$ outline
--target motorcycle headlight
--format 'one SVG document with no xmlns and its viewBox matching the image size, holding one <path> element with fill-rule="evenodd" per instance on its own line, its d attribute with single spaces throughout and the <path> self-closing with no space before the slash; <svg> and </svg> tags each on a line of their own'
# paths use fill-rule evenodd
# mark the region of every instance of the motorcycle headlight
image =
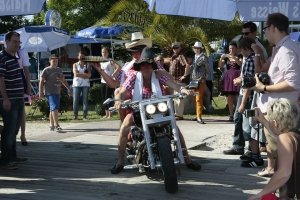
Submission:
<svg viewBox="0 0 300 200">
<path fill-rule="evenodd" d="M 156 107 L 155 106 L 150 104 L 151 105 L 147 105 L 146 108 L 146 112 L 149 114 L 154 114 L 156 110 Z"/>
<path fill-rule="evenodd" d="M 166 112 L 167 110 L 167 104 L 163 102 L 159 103 L 158 103 L 157 107 L 160 112 Z"/>
</svg>

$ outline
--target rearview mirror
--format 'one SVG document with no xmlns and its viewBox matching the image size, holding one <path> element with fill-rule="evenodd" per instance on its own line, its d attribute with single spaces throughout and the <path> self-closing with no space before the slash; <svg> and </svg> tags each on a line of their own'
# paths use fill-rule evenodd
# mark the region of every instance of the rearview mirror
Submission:
<svg viewBox="0 0 300 200">
<path fill-rule="evenodd" d="M 115 100 L 111 98 L 109 98 L 103 102 L 103 105 L 106 105 L 112 102 L 113 101 Z"/>
<path fill-rule="evenodd" d="M 192 81 L 186 86 L 184 87 L 187 89 L 198 89 L 199 88 L 199 84 L 198 81 L 194 80 Z"/>
</svg>

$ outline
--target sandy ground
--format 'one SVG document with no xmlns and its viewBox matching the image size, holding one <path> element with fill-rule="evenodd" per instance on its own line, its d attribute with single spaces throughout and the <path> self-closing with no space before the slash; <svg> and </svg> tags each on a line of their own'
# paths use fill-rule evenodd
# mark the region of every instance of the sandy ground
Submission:
<svg viewBox="0 0 300 200">
<path fill-rule="evenodd" d="M 47 121 L 38 121 L 40 122 L 32 121 L 27 121 L 26 124 L 26 130 L 25 134 L 27 138 L 31 138 L 29 137 L 38 135 L 43 134 L 49 131 L 49 122 Z M 62 128 L 66 128 L 72 126 L 74 126 L 74 123 L 60 123 L 60 125 Z M 19 140 L 21 132 L 22 131 L 19 131 L 17 139 L 18 138 Z M 77 122 L 76 124 L 78 124 Z"/>
<path fill-rule="evenodd" d="M 221 152 L 230 148 L 232 143 L 232 133 L 222 133 L 224 134 L 219 134 L 215 136 L 205 139 L 207 151 L 208 150 Z M 43 134 L 49 131 L 49 122 L 47 121 L 27 121 L 26 126 L 26 138 L 30 139 L 31 136 L 34 136 L 38 135 Z M 76 125 L 80 124 L 78 123 L 60 123 L 60 125 L 63 129 L 66 128 Z M 19 133 L 17 137 L 18 140 L 20 137 L 21 132 L 19 130 Z"/>
</svg>

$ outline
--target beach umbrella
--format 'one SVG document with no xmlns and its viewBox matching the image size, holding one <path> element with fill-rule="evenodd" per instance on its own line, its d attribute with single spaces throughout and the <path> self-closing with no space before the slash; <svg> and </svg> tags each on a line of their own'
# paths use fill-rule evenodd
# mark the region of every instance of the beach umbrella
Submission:
<svg viewBox="0 0 300 200">
<path fill-rule="evenodd" d="M 27 26 L 22 28 L 15 30 L 16 32 L 20 33 L 20 39 L 22 43 L 20 48 L 24 48 L 27 52 L 45 52 L 53 50 L 61 47 L 67 45 L 68 42 L 70 38 L 70 34 L 69 32 L 55 27 L 49 26 Z M 39 63 L 38 65 L 38 78 L 39 76 Z"/>
<path fill-rule="evenodd" d="M 112 27 L 107 26 L 103 26 L 89 27 L 85 29 L 79 31 L 75 34 L 74 38 L 110 38 L 111 42 L 112 52 L 112 58 L 114 58 L 113 51 L 113 42 L 112 37 L 117 37 L 122 33 L 128 31 L 126 30 L 132 26 L 126 25 L 116 24 L 118 25 L 110 26 Z"/>
<path fill-rule="evenodd" d="M 300 32 L 293 32 L 289 34 L 291 35 L 290 36 L 292 40 L 298 43 L 300 42 Z"/>
</svg>

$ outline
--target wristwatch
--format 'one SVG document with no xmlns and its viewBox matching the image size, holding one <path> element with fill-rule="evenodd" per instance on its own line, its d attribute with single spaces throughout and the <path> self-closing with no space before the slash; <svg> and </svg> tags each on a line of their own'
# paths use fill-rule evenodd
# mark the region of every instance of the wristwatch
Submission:
<svg viewBox="0 0 300 200">
<path fill-rule="evenodd" d="M 266 85 L 264 85 L 264 92 L 267 92 L 266 87 Z"/>
<path fill-rule="evenodd" d="M 39 92 L 41 94 L 45 94 L 43 92 Z"/>
<path fill-rule="evenodd" d="M 255 54 L 256 58 L 257 56 L 260 57 L 260 54 Z"/>
</svg>

